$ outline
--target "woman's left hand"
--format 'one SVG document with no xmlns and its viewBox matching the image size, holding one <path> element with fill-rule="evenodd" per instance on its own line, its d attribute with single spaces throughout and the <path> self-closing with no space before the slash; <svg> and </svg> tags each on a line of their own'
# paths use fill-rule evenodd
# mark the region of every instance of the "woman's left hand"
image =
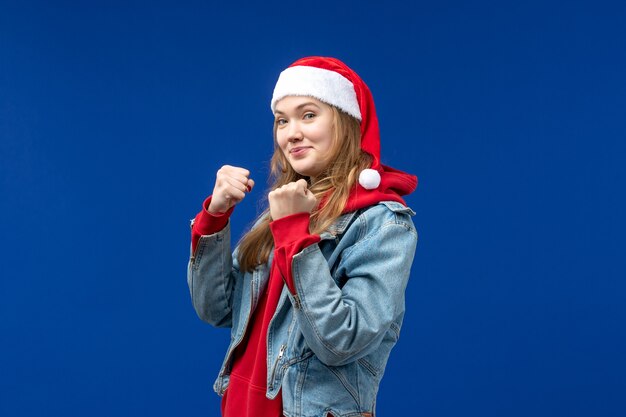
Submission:
<svg viewBox="0 0 626 417">
<path fill-rule="evenodd" d="M 270 192 L 268 196 L 271 218 L 275 220 L 294 214 L 302 212 L 306 212 L 311 213 L 317 204 L 317 200 L 313 194 L 308 189 L 308 185 L 305 179 L 302 179 L 285 185 Z"/>
</svg>

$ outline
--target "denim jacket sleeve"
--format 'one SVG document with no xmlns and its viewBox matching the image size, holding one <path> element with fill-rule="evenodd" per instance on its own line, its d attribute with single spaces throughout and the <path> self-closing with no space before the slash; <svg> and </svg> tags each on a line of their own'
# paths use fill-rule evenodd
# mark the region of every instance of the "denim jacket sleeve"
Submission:
<svg viewBox="0 0 626 417">
<path fill-rule="evenodd" d="M 292 267 L 294 282 L 299 300 L 292 300 L 303 335 L 310 348 L 323 363 L 330 366 L 340 366 L 356 360 L 374 351 L 394 322 L 401 321 L 404 311 L 404 297 L 417 242 L 417 234 L 408 213 L 393 213 L 387 210 L 382 221 L 372 221 L 361 215 L 355 222 L 359 226 L 358 239 L 343 251 L 337 269 L 331 274 L 327 261 L 316 243 L 294 256 Z M 343 276 L 346 281 L 340 289 L 332 274 Z"/>
<path fill-rule="evenodd" d="M 238 265 L 236 255 L 230 253 L 230 221 L 223 230 L 213 234 L 201 236 L 196 247 L 195 253 L 192 253 L 188 264 L 187 280 L 194 308 L 199 317 L 204 321 L 216 327 L 232 327 L 232 299 L 235 281 L 239 275 Z"/>
</svg>

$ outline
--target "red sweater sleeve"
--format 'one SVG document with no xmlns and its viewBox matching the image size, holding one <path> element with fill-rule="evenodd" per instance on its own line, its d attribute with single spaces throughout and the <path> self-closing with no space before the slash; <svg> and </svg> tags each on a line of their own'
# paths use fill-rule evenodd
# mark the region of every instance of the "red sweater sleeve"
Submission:
<svg viewBox="0 0 626 417">
<path fill-rule="evenodd" d="M 320 241 L 319 235 L 314 235 L 309 233 L 309 226 L 310 214 L 305 212 L 290 215 L 274 221 L 270 222 L 270 228 L 274 238 L 275 248 L 274 257 L 273 261 L 278 268 L 284 278 L 289 289 L 292 294 L 296 294 L 296 290 L 293 283 L 292 270 L 291 271 L 293 255 L 294 256 L 305 248 Z"/>
<path fill-rule="evenodd" d="M 203 203 L 201 211 L 196 216 L 192 223 L 191 233 L 192 245 L 192 253 L 194 253 L 198 242 L 201 236 L 217 233 L 223 229 L 227 225 L 228 220 L 234 209 L 234 205 L 226 212 L 222 214 L 212 214 L 208 212 L 208 208 L 211 201 L 211 196 L 209 196 Z"/>
</svg>

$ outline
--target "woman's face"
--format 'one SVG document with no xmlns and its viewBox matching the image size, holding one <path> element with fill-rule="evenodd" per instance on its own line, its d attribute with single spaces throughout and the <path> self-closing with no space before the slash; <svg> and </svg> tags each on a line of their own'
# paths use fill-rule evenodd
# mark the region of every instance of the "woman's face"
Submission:
<svg viewBox="0 0 626 417">
<path fill-rule="evenodd" d="M 276 139 L 279 147 L 294 170 L 304 176 L 315 178 L 326 168 L 333 145 L 333 114 L 330 106 L 312 97 L 300 96 L 287 96 L 277 102 L 275 108 Z"/>
</svg>

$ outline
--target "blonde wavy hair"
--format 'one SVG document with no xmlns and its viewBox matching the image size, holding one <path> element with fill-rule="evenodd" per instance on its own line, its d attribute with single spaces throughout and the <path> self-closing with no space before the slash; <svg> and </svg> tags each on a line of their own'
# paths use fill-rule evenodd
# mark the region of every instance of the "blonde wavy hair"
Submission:
<svg viewBox="0 0 626 417">
<path fill-rule="evenodd" d="M 309 183 L 309 189 L 319 201 L 325 201 L 321 208 L 319 204 L 311 213 L 310 230 L 311 234 L 319 234 L 328 228 L 343 212 L 351 190 L 355 184 L 360 171 L 371 166 L 372 157 L 361 149 L 360 123 L 357 119 L 345 113 L 334 106 L 329 105 L 332 111 L 332 134 L 333 142 L 326 169 L 312 183 L 310 178 L 301 175 L 294 171 L 276 142 L 276 123 L 273 130 L 274 142 L 274 150 L 270 165 L 271 169 L 270 178 L 274 180 L 269 190 L 276 189 L 284 185 L 305 178 Z M 250 272 L 260 265 L 267 263 L 274 246 L 274 241 L 269 225 L 272 220 L 269 213 L 268 206 L 255 221 L 256 225 L 243 236 L 238 245 L 238 258 L 241 271 Z"/>
</svg>

